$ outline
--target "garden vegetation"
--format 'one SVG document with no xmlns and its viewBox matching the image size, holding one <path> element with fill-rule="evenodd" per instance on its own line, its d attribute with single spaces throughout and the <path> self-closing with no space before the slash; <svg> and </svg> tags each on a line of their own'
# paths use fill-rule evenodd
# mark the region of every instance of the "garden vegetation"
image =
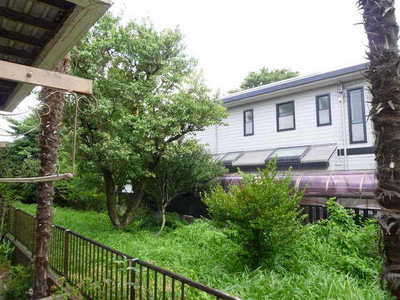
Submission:
<svg viewBox="0 0 400 300">
<path fill-rule="evenodd" d="M 109 220 L 107 214 L 90 211 L 82 211 L 59 207 L 55 208 L 55 222 L 59 224 L 128 254 L 156 264 L 183 275 L 247 300 L 280 299 L 392 299 L 380 288 L 379 279 L 381 259 L 378 252 L 378 228 L 375 222 L 369 221 L 361 226 L 356 224 L 352 215 L 335 202 L 330 200 L 329 207 L 330 219 L 316 224 L 305 225 L 300 229 L 302 233 L 292 246 L 290 252 L 275 257 L 274 264 L 266 261 L 259 268 L 249 268 L 247 260 L 242 257 L 243 244 L 231 238 L 233 229 L 221 227 L 214 221 L 203 219 L 198 220 L 193 224 L 187 225 L 173 214 L 168 214 L 166 230 L 160 235 L 155 234 L 160 229 L 149 220 L 139 219 L 124 231 L 116 230 Z M 14 204 L 32 214 L 35 210 L 35 205 Z"/>
</svg>

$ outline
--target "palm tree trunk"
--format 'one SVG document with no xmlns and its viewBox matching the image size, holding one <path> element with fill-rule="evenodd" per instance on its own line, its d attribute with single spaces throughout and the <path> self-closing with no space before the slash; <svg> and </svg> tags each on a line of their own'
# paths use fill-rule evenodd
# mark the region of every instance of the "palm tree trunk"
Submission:
<svg viewBox="0 0 400 300">
<path fill-rule="evenodd" d="M 386 282 L 393 295 L 400 299 L 400 61 L 398 45 L 398 38 L 399 28 L 395 17 L 394 0 L 358 0 L 359 5 L 363 12 L 364 26 L 368 37 L 369 47 L 368 57 L 370 61 L 369 69 L 366 75 L 371 85 L 372 101 L 372 108 L 370 114 L 373 122 L 376 139 L 376 155 L 378 187 L 376 193 L 377 199 L 385 211 L 378 217 L 382 228 L 384 260 L 383 278 Z"/>
<path fill-rule="evenodd" d="M 60 142 L 59 132 L 63 115 L 64 99 L 64 95 L 62 92 L 48 88 L 43 88 L 40 94 L 40 98 L 43 106 L 40 112 L 41 124 L 41 132 L 39 136 L 40 158 L 40 176 L 54 175 L 56 172 Z M 54 195 L 54 189 L 53 182 L 40 182 L 37 187 L 37 191 L 38 197 L 36 237 L 35 262 L 35 266 L 33 290 L 33 298 L 37 299 L 49 296 L 48 277 L 48 252 L 51 235 L 52 215 L 52 206 Z M 66 73 L 69 64 L 69 58 L 67 57 L 56 66 L 56 72 Z"/>
</svg>

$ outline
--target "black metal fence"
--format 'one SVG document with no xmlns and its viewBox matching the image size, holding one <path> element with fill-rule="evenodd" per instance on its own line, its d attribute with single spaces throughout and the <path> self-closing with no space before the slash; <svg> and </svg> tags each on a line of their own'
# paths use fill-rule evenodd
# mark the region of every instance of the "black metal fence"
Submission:
<svg viewBox="0 0 400 300">
<path fill-rule="evenodd" d="M 50 265 L 53 271 L 62 276 L 89 299 L 119 299 L 123 300 L 162 299 L 182 300 L 197 299 L 216 299 L 237 300 L 241 299 L 204 285 L 154 265 L 115 250 L 62 227 L 54 225 L 50 244 L 49 257 Z M 7 216 L 7 230 L 12 236 L 32 252 L 35 248 L 35 237 L 36 221 L 35 217 L 19 209 L 9 206 Z"/>
<path fill-rule="evenodd" d="M 312 223 L 317 222 L 328 217 L 328 211 L 326 206 L 320 205 L 301 205 L 301 207 L 306 215 L 307 215 L 306 222 L 308 223 Z M 369 218 L 372 218 L 378 213 L 379 209 L 366 208 L 346 207 L 346 209 L 354 213 L 356 220 L 361 221 L 363 221 Z"/>
</svg>

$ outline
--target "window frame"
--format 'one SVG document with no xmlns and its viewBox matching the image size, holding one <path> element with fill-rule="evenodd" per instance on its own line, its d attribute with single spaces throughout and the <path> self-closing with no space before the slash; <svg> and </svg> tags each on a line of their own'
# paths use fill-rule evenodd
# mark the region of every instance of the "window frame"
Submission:
<svg viewBox="0 0 400 300">
<path fill-rule="evenodd" d="M 254 109 L 248 109 L 243 111 L 243 135 L 246 136 L 253 136 L 255 131 L 254 124 Z M 252 116 L 252 132 L 250 133 L 246 133 L 247 126 L 246 121 L 246 113 L 249 113 L 247 112 L 251 112 Z"/>
<path fill-rule="evenodd" d="M 290 101 L 279 103 L 276 104 L 276 119 L 277 131 L 280 132 L 295 130 L 296 128 L 295 108 L 295 101 L 293 100 L 291 101 Z M 293 126 L 292 128 L 280 129 L 279 122 L 280 115 L 279 114 L 279 108 L 281 105 L 285 105 L 286 104 L 292 104 L 293 108 Z"/>
<path fill-rule="evenodd" d="M 317 95 L 316 98 L 316 111 L 317 127 L 328 126 L 332 125 L 332 117 L 331 102 L 331 98 L 329 93 L 327 94 Z M 321 109 L 320 108 L 320 104 L 319 99 L 324 97 L 328 97 L 329 109 L 329 123 L 320 124 L 320 113 Z"/>
<path fill-rule="evenodd" d="M 349 130 L 350 144 L 356 144 L 367 143 L 367 134 L 366 121 L 365 106 L 365 102 L 364 87 L 355 87 L 357 88 L 352 88 L 347 90 L 348 114 L 348 126 Z M 363 140 L 358 141 L 354 141 L 353 139 L 352 124 L 353 126 L 352 119 L 352 113 L 351 108 L 352 110 L 351 103 L 351 98 L 350 96 L 352 91 L 357 91 L 355 90 L 360 90 L 361 92 L 361 101 L 362 117 L 362 121 L 364 133 L 364 137 Z M 358 124 L 360 123 L 356 123 L 354 124 Z"/>
</svg>

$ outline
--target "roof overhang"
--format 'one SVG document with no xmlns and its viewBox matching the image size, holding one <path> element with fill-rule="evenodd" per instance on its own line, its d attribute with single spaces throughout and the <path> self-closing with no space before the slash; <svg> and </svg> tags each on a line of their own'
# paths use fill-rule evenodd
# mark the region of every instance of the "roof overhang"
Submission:
<svg viewBox="0 0 400 300">
<path fill-rule="evenodd" d="M 317 88 L 333 85 L 340 83 L 344 83 L 355 80 L 359 80 L 364 78 L 363 72 L 367 70 L 369 64 L 365 63 L 363 64 L 357 65 L 324 73 L 303 77 L 298 77 L 266 85 L 232 94 L 222 98 L 222 104 L 226 107 L 233 107 L 278 97 L 284 96 Z"/>
<path fill-rule="evenodd" d="M 93 25 L 108 9 L 113 2 L 108 0 L 16 0 L 5 2 L 0 1 L 0 59 L 11 62 L 48 70 L 52 70 L 55 66 L 88 31 Z M 0 110 L 12 111 L 22 100 L 30 94 L 34 86 L 29 84 L 0 80 Z"/>
</svg>

